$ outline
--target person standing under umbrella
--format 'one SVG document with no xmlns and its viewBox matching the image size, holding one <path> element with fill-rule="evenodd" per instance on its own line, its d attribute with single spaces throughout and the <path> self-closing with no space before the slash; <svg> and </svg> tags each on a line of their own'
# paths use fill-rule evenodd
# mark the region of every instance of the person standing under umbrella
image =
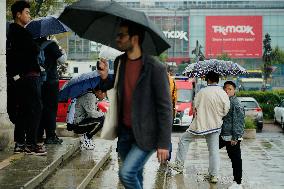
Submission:
<svg viewBox="0 0 284 189">
<path fill-rule="evenodd" d="M 46 153 L 45 149 L 41 146 L 37 144 L 37 134 L 42 108 L 40 84 L 40 69 L 37 60 L 38 51 L 36 43 L 33 40 L 32 35 L 23 27 L 29 22 L 31 18 L 29 9 L 30 5 L 25 1 L 17 1 L 11 6 L 11 10 L 15 23 L 10 24 L 7 39 L 7 81 L 15 83 L 15 88 L 11 92 L 11 88 L 8 88 L 8 101 L 18 99 L 18 114 L 14 121 L 15 123 L 15 129 L 14 136 L 15 144 L 14 153 L 23 153 L 39 155 L 45 155 Z M 14 99 L 11 99 L 11 95 L 15 95 Z M 15 114 L 16 112 L 9 112 L 9 114 Z"/>
<path fill-rule="evenodd" d="M 42 81 L 41 91 L 42 93 L 42 99 L 43 107 L 38 134 L 38 141 L 43 143 L 43 136 L 45 130 L 46 138 L 44 142 L 46 144 L 60 144 L 64 141 L 58 138 L 55 132 L 56 128 L 56 119 L 58 103 L 59 87 L 59 77 L 57 69 L 57 65 L 65 63 L 67 58 L 64 50 L 61 50 L 56 41 L 51 40 L 47 40 L 46 36 L 38 39 L 37 40 L 39 47 L 46 47 L 43 49 L 45 58 L 44 64 L 44 68 L 46 73 L 45 81 Z"/>
<path fill-rule="evenodd" d="M 222 124 L 222 119 L 228 112 L 230 107 L 230 103 L 228 95 L 225 92 L 218 84 L 219 80 L 219 75 L 212 71 L 209 71 L 205 78 L 208 86 L 200 90 L 196 95 L 194 102 L 194 118 L 191 124 L 186 132 L 182 134 L 178 146 L 175 162 L 169 164 L 170 167 L 180 173 L 183 173 L 184 163 L 188 150 L 190 142 L 194 139 L 196 135 L 201 135 L 205 136 L 208 148 L 209 154 L 209 181 L 213 183 L 218 183 L 219 157 L 219 136 Z"/>
<path fill-rule="evenodd" d="M 228 94 L 230 101 L 230 109 L 227 115 L 223 119 L 223 123 L 221 133 L 219 139 L 219 149 L 226 147 L 227 153 L 232 163 L 234 182 L 228 189 L 242 189 L 242 165 L 241 152 L 240 145 L 244 131 L 244 125 L 245 111 L 243 107 L 238 99 L 235 94 L 236 84 L 232 81 L 226 81 L 224 84 L 224 91 Z"/>
<path fill-rule="evenodd" d="M 144 54 L 141 45 L 143 41 L 145 32 L 144 28 L 137 24 L 132 22 L 123 20 L 120 24 L 116 39 L 118 50 L 126 52 L 117 58 L 114 64 L 115 70 L 115 74 L 118 74 L 117 92 L 118 90 L 118 136 L 117 149 L 119 157 L 122 163 L 119 169 L 119 177 L 124 187 L 128 189 L 132 188 L 139 189 L 143 188 L 143 168 L 146 163 L 152 154 L 156 151 L 159 162 L 165 162 L 169 155 L 169 149 L 171 138 L 171 132 L 173 116 L 168 77 L 166 67 L 151 56 Z M 102 80 L 99 86 L 104 90 L 108 90 L 112 88 L 114 84 L 114 77 L 108 77 L 108 66 L 105 60 L 101 60 L 99 66 Z M 119 73 L 116 72 L 119 65 Z"/>
</svg>

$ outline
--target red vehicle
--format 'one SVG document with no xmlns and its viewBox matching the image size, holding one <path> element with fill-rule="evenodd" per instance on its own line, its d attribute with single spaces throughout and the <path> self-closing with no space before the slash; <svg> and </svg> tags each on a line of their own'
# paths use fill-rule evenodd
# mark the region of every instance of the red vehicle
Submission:
<svg viewBox="0 0 284 189">
<path fill-rule="evenodd" d="M 173 125 L 176 126 L 188 127 L 191 123 L 193 118 L 193 102 L 195 86 L 195 80 L 187 77 L 181 76 L 174 77 L 177 89 L 177 101 L 176 108 L 177 112 L 174 121 Z"/>
<path fill-rule="evenodd" d="M 70 103 L 71 99 L 70 99 L 66 102 L 59 102 L 58 104 L 58 108 L 57 113 L 56 122 L 66 122 L 66 118 L 68 107 Z M 70 80 L 70 78 L 68 77 L 64 78 L 60 78 L 59 83 L 59 88 L 61 89 L 62 87 L 65 83 L 66 82 Z"/>
</svg>

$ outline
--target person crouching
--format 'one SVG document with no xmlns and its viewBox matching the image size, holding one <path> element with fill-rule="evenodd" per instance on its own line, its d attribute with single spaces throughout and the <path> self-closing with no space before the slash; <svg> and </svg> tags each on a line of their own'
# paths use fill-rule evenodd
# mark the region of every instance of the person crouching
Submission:
<svg viewBox="0 0 284 189">
<path fill-rule="evenodd" d="M 95 146 L 92 139 L 95 134 L 102 128 L 105 116 L 103 112 L 98 109 L 98 102 L 103 100 L 106 96 L 105 92 L 96 88 L 95 89 L 91 89 L 86 93 L 80 96 L 75 99 L 72 99 L 68 113 L 67 120 L 67 128 L 69 131 L 72 130 L 77 134 L 83 134 L 80 139 L 81 145 L 81 149 L 93 150 Z"/>
</svg>

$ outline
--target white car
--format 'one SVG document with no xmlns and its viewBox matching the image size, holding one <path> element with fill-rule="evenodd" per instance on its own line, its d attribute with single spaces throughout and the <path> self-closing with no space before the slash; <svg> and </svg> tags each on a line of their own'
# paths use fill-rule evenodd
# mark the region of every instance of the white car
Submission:
<svg viewBox="0 0 284 189">
<path fill-rule="evenodd" d="M 274 121 L 275 123 L 279 123 L 281 126 L 283 130 L 284 128 L 284 100 L 282 100 L 280 104 L 274 108 Z"/>
</svg>

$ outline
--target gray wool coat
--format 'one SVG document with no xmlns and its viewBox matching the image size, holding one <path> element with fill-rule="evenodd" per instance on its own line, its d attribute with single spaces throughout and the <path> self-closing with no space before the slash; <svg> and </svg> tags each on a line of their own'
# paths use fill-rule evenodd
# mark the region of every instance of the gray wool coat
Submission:
<svg viewBox="0 0 284 189">
<path fill-rule="evenodd" d="M 170 94 L 169 82 L 167 73 L 166 66 L 161 63 L 153 57 L 149 55 L 143 55 L 142 60 L 143 64 L 140 75 L 133 93 L 131 118 L 132 124 L 132 129 L 137 145 L 143 150 L 147 151 L 154 150 L 158 148 L 164 149 L 168 149 L 171 141 L 172 121 L 173 120 L 172 105 Z M 117 57 L 114 63 L 114 73 L 116 73 L 119 60 L 121 61 L 119 71 L 119 75 L 117 91 L 119 120 L 118 127 L 118 138 L 122 123 L 123 101 L 124 97 L 123 93 L 124 89 L 124 80 L 125 70 L 126 54 L 120 55 L 122 56 Z M 100 89 L 106 90 L 113 88 L 115 75 L 112 77 L 108 76 L 108 78 L 100 83 Z"/>
</svg>

